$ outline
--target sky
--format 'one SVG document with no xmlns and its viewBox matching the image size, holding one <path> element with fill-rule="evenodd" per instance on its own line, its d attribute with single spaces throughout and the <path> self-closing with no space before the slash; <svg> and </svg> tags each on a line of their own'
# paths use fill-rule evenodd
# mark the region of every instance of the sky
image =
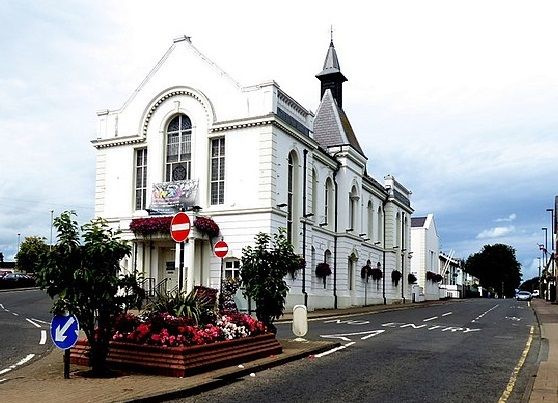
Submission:
<svg viewBox="0 0 558 403">
<path fill-rule="evenodd" d="M 415 217 L 433 212 L 443 251 L 464 259 L 487 244 L 504 243 L 514 247 L 525 280 L 538 275 L 539 244 L 546 242 L 543 227 L 551 228 L 551 212 L 558 189 L 556 156 L 558 148 L 558 23 L 558 3 L 551 1 L 473 1 L 431 0 L 346 2 L 332 1 L 213 1 L 209 2 L 159 1 L 2 0 L 0 8 L 0 251 L 10 261 L 26 236 L 44 236 L 50 242 L 51 218 L 66 210 L 76 210 L 80 224 L 93 218 L 95 151 L 90 142 L 96 135 L 96 110 L 119 108 L 178 36 L 189 35 L 194 45 L 244 87 L 272 79 L 303 106 L 314 112 L 319 104 L 319 81 L 313 76 L 321 71 L 333 28 L 333 38 L 342 71 L 349 81 L 344 84 L 343 105 L 368 160 L 368 173 L 380 181 L 389 173 L 411 190 Z"/>
</svg>

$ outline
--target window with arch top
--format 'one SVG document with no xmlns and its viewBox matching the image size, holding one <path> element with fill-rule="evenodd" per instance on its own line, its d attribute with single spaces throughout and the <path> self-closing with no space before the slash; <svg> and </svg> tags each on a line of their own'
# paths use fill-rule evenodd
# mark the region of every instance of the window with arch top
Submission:
<svg viewBox="0 0 558 403">
<path fill-rule="evenodd" d="M 191 142 L 192 126 L 190 118 L 184 114 L 179 114 L 171 119 L 166 128 L 166 153 L 165 176 L 165 181 L 175 181 L 191 179 Z"/>
</svg>

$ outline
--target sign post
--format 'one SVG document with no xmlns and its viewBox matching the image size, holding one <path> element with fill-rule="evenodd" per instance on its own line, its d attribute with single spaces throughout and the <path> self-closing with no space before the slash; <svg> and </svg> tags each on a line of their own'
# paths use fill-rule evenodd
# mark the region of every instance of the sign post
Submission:
<svg viewBox="0 0 558 403">
<path fill-rule="evenodd" d="M 178 285 L 179 289 L 179 292 L 181 292 L 183 288 L 183 280 L 184 258 L 184 243 L 187 239 L 189 235 L 190 231 L 190 220 L 188 216 L 185 212 L 179 212 L 172 218 L 170 231 L 172 239 L 176 242 L 176 245 L 179 250 L 179 281 Z"/>
<path fill-rule="evenodd" d="M 73 315 L 55 315 L 51 322 L 51 327 L 50 331 L 51 337 L 56 347 L 60 349 L 64 350 L 64 378 L 69 379 L 70 350 L 69 349 L 74 346 L 78 339 L 79 335 L 79 323 L 77 317 Z"/>
<path fill-rule="evenodd" d="M 221 240 L 214 245 L 214 252 L 215 256 L 221 259 L 220 283 L 220 287 L 219 289 L 220 295 L 222 291 L 223 273 L 223 258 L 227 255 L 229 248 L 228 250 L 228 245 L 225 241 Z"/>
</svg>

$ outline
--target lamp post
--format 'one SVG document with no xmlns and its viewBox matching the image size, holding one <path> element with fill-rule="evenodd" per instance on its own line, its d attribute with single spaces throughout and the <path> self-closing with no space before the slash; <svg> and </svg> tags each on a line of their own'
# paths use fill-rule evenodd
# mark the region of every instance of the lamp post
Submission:
<svg viewBox="0 0 558 403">
<path fill-rule="evenodd" d="M 18 256 L 20 249 L 20 238 L 21 234 L 19 233 L 17 234 L 18 238 L 18 243 L 16 257 Z M 17 266 L 19 270 L 19 265 L 18 261 L 19 259 L 18 257 L 16 261 L 17 265 Z"/>
<path fill-rule="evenodd" d="M 548 231 L 547 227 L 542 227 L 542 229 L 545 233 L 545 237 L 544 252 L 544 261 L 543 263 L 546 269 L 547 261 L 547 254 L 548 242 L 547 235 Z"/>
<path fill-rule="evenodd" d="M 541 258 L 539 257 L 537 257 L 538 261 L 538 284 L 539 294 L 539 298 L 542 298 L 542 287 L 541 268 Z"/>
<path fill-rule="evenodd" d="M 51 217 L 50 234 L 50 245 L 49 250 L 52 250 L 52 246 L 53 232 L 53 216 L 54 210 L 51 210 Z"/>
</svg>

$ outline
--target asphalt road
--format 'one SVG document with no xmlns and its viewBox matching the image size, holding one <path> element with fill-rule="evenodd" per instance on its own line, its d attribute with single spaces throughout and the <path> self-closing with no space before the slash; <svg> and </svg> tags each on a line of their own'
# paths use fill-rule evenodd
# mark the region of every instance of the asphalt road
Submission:
<svg viewBox="0 0 558 403">
<path fill-rule="evenodd" d="M 308 339 L 327 339 L 341 341 L 342 347 L 335 351 L 260 372 L 238 380 L 221 388 L 177 401 L 192 402 L 346 402 L 498 402 L 506 388 L 513 388 L 510 396 L 505 396 L 509 402 L 520 402 L 533 373 L 540 346 L 536 335 L 530 336 L 532 326 L 536 329 L 534 313 L 527 303 L 513 300 L 473 299 L 426 307 L 348 317 L 322 319 L 310 322 Z M 524 354 L 528 340 L 532 340 L 528 355 L 517 377 L 512 376 Z M 290 337 L 290 324 L 279 324 L 278 338 Z"/>
<path fill-rule="evenodd" d="M 3 374 L 33 362 L 52 349 L 52 344 L 49 333 L 49 326 L 52 316 L 49 312 L 52 302 L 45 292 L 37 289 L 29 289 L 25 290 L 13 290 L 0 292 L 0 383 L 3 378 Z"/>
</svg>

